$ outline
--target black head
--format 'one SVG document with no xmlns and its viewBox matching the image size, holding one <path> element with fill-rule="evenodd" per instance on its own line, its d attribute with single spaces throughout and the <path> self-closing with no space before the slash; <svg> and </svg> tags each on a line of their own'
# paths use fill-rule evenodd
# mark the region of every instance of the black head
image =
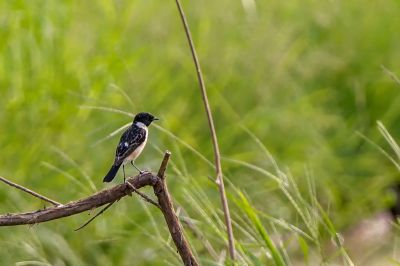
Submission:
<svg viewBox="0 0 400 266">
<path fill-rule="evenodd" d="M 159 119 L 155 117 L 151 114 L 146 112 L 141 112 L 137 114 L 136 115 L 134 119 L 133 123 L 140 122 L 148 126 L 155 120 L 159 120 Z"/>
</svg>

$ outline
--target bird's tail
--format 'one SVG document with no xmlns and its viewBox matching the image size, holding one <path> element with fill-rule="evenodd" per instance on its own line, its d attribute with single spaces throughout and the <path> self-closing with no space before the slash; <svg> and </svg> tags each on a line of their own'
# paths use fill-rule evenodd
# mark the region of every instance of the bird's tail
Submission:
<svg viewBox="0 0 400 266">
<path fill-rule="evenodd" d="M 104 176 L 103 182 L 109 182 L 113 180 L 119 169 L 121 165 L 117 165 L 113 164 L 111 168 L 105 177 Z"/>
</svg>

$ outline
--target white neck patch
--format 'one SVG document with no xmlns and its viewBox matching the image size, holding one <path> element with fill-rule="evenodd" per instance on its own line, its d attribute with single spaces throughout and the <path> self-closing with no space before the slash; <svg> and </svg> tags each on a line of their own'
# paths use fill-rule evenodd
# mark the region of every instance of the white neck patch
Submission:
<svg viewBox="0 0 400 266">
<path fill-rule="evenodd" d="M 146 129 L 147 129 L 147 127 L 144 123 L 140 122 L 135 122 L 135 125 L 141 128 Z"/>
</svg>

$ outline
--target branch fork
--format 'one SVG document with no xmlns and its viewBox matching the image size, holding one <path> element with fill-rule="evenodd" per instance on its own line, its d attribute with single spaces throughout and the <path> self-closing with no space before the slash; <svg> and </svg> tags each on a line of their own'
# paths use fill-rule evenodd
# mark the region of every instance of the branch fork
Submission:
<svg viewBox="0 0 400 266">
<path fill-rule="evenodd" d="M 56 206 L 31 212 L 21 213 L 9 213 L 0 215 L 0 226 L 31 225 L 70 216 L 97 208 L 106 205 L 102 210 L 86 223 L 76 230 L 81 229 L 102 213 L 117 201 L 133 192 L 138 193 L 147 201 L 158 207 L 162 211 L 170 233 L 183 262 L 187 266 L 195 266 L 199 265 L 191 250 L 190 246 L 183 233 L 182 227 L 176 215 L 170 195 L 166 184 L 165 173 L 171 153 L 168 150 L 165 154 L 157 175 L 147 172 L 129 178 L 123 183 L 96 193 L 88 197 L 62 205 L 62 204 L 47 198 L 22 186 L 16 184 L 4 178 L 0 177 L 0 181 L 4 182 L 36 197 L 51 203 Z M 145 186 L 152 186 L 158 201 L 158 203 L 137 190 Z"/>
</svg>

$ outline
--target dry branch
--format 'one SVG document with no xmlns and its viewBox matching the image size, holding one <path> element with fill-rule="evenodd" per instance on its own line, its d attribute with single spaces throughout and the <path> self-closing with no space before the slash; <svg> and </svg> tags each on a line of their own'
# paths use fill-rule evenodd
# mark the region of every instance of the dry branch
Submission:
<svg viewBox="0 0 400 266">
<path fill-rule="evenodd" d="M 165 180 L 165 171 L 169 158 L 170 154 L 168 151 L 165 155 L 159 171 L 158 176 L 157 182 L 153 185 L 154 192 L 158 198 L 158 202 L 160 206 L 169 229 L 171 236 L 185 265 L 191 265 L 195 266 L 198 265 L 197 261 L 192 253 L 189 245 L 186 239 L 185 239 L 181 225 L 179 222 L 175 212 Z"/>
<path fill-rule="evenodd" d="M 102 211 L 104 211 L 115 202 L 125 196 L 130 194 L 140 188 L 146 186 L 152 186 L 158 199 L 158 204 L 163 214 L 170 233 L 185 266 L 195 266 L 199 265 L 195 258 L 183 233 L 182 227 L 177 218 L 172 203 L 165 180 L 165 173 L 168 163 L 171 154 L 167 151 L 165 155 L 157 175 L 147 172 L 127 179 L 125 183 L 106 189 L 86 198 L 71 202 L 70 203 L 32 212 L 0 215 L 0 226 L 10 226 L 32 224 L 40 223 L 65 217 L 84 212 L 108 204 Z M 30 190 L 26 192 L 31 194 Z"/>
<path fill-rule="evenodd" d="M 69 216 L 97 208 L 106 204 L 116 201 L 132 192 L 132 190 L 128 185 L 123 183 L 108 189 L 103 190 L 93 195 L 86 198 L 71 202 L 66 204 L 53 207 L 32 212 L 11 214 L 0 215 L 0 226 L 8 226 L 40 223 Z M 149 173 L 144 173 L 144 174 L 129 178 L 126 182 L 128 182 L 136 188 L 140 188 L 149 185 L 151 186 L 156 183 L 157 177 Z"/>
</svg>

